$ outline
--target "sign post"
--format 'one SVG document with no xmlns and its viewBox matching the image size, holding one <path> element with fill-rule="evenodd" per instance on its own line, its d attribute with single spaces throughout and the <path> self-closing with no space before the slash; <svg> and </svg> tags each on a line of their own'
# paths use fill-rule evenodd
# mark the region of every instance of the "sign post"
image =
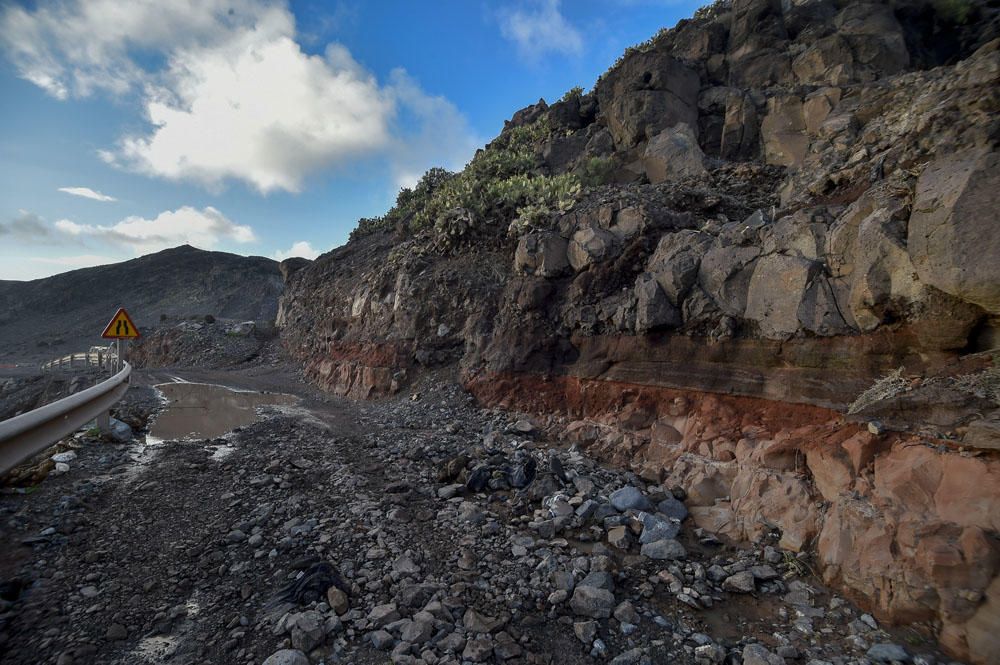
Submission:
<svg viewBox="0 0 1000 665">
<path fill-rule="evenodd" d="M 140 334 L 138 329 L 127 312 L 124 308 L 119 308 L 116 313 L 105 328 L 101 336 L 106 339 L 114 339 L 116 342 L 116 351 L 117 359 L 115 365 L 117 371 L 122 369 L 124 365 L 124 358 L 123 354 L 127 349 L 128 340 L 139 338 Z M 125 345 L 122 344 L 122 340 L 125 340 Z"/>
<path fill-rule="evenodd" d="M 115 340 L 116 352 L 115 373 L 124 368 L 123 347 L 127 349 L 128 340 L 140 337 L 139 331 L 125 309 L 120 307 L 102 333 L 102 338 Z M 97 424 L 102 433 L 107 434 L 110 430 L 110 412 L 106 412 L 97 418 Z"/>
</svg>

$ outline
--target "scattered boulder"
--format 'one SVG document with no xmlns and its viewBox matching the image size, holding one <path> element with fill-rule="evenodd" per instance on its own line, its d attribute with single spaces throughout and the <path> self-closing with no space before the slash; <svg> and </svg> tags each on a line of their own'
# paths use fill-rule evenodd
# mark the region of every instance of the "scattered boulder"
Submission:
<svg viewBox="0 0 1000 665">
<path fill-rule="evenodd" d="M 649 140 L 643 155 L 643 163 L 648 180 L 655 184 L 691 176 L 700 176 L 705 174 L 704 155 L 690 126 L 683 122 L 673 127 L 664 130 Z"/>
</svg>

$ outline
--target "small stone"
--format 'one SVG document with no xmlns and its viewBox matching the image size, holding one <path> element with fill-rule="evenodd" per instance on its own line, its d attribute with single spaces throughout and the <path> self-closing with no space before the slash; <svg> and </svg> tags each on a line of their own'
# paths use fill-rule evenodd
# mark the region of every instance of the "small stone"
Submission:
<svg viewBox="0 0 1000 665">
<path fill-rule="evenodd" d="M 393 563 L 393 570 L 398 573 L 406 575 L 417 575 L 420 571 L 420 566 L 415 563 L 409 556 L 401 556 Z"/>
<path fill-rule="evenodd" d="M 400 618 L 396 603 L 390 603 L 388 604 L 380 605 L 373 608 L 368 615 L 368 620 L 375 628 L 380 628 Z"/>
<path fill-rule="evenodd" d="M 390 633 L 384 630 L 378 630 L 369 634 L 368 638 L 375 649 L 385 651 L 391 649 L 394 643 L 394 638 Z"/>
<path fill-rule="evenodd" d="M 493 642 L 491 638 L 487 636 L 472 639 L 468 641 L 462 654 L 462 658 L 467 661 L 474 662 L 483 662 L 489 658 L 493 651 Z"/>
<path fill-rule="evenodd" d="M 306 655 L 302 651 L 294 649 L 282 649 L 270 655 L 263 661 L 262 665 L 309 665 L 309 661 Z"/>
<path fill-rule="evenodd" d="M 671 539 L 665 539 L 642 545 L 640 552 L 642 555 L 655 560 L 672 560 L 686 557 L 686 551 L 682 545 L 677 540 Z"/>
<path fill-rule="evenodd" d="M 628 550 L 632 539 L 631 535 L 626 526 L 617 526 L 608 530 L 607 537 L 608 544 L 620 550 L 624 551 Z"/>
<path fill-rule="evenodd" d="M 609 499 L 612 506 L 621 513 L 629 509 L 644 510 L 648 510 L 652 507 L 649 501 L 638 488 L 631 486 L 625 486 L 611 493 Z"/>
<path fill-rule="evenodd" d="M 642 661 L 644 654 L 642 648 L 634 648 L 618 655 L 610 661 L 609 665 L 639 665 Z"/>
<path fill-rule="evenodd" d="M 725 660 L 726 654 L 726 650 L 720 646 L 715 644 L 700 645 L 694 649 L 694 653 L 695 657 L 705 662 L 716 664 L 721 663 Z"/>
<path fill-rule="evenodd" d="M 557 605 L 561 604 L 565 602 L 569 596 L 569 592 L 564 589 L 558 589 L 550 594 L 547 599 L 547 602 L 552 605 Z"/>
<path fill-rule="evenodd" d="M 400 637 L 402 641 L 418 645 L 426 642 L 434 635 L 434 627 L 432 621 L 411 621 L 405 626 L 401 632 Z"/>
<path fill-rule="evenodd" d="M 594 618 L 609 618 L 615 605 L 614 594 L 607 590 L 589 586 L 578 586 L 575 591 L 570 602 L 573 612 L 579 615 Z"/>
<path fill-rule="evenodd" d="M 745 646 L 742 655 L 743 665 L 785 665 L 785 660 L 781 657 L 771 652 L 764 647 L 758 644 L 752 644 Z"/>
<path fill-rule="evenodd" d="M 749 571 L 742 571 L 726 578 L 722 584 L 722 588 L 727 591 L 734 593 L 752 593 L 755 589 L 754 575 Z"/>
<path fill-rule="evenodd" d="M 505 632 L 501 632 L 495 637 L 493 652 L 495 657 L 499 660 L 507 660 L 518 657 L 522 654 L 523 650 L 511 636 Z"/>
<path fill-rule="evenodd" d="M 573 625 L 574 633 L 581 642 L 588 646 L 592 644 L 597 635 L 598 627 L 598 622 L 591 620 L 587 621 L 575 622 Z"/>
<path fill-rule="evenodd" d="M 599 588 L 614 592 L 615 587 L 613 578 L 610 572 L 602 570 L 595 570 L 582 579 L 576 586 L 586 586 Z"/>
<path fill-rule="evenodd" d="M 119 641 L 127 638 L 127 631 L 125 627 L 117 623 L 112 623 L 108 628 L 106 632 L 106 639 L 110 641 Z"/>
<path fill-rule="evenodd" d="M 640 544 L 646 544 L 660 540 L 669 539 L 675 539 L 681 530 L 679 521 L 665 520 L 649 513 L 642 512 L 639 516 L 639 520 L 643 527 L 641 535 L 639 540 Z"/>
<path fill-rule="evenodd" d="M 911 658 L 904 648 L 896 644 L 890 643 L 878 643 L 869 648 L 866 655 L 869 659 L 880 662 L 889 662 L 893 661 L 904 662 L 909 662 Z"/>
<path fill-rule="evenodd" d="M 758 566 L 751 566 L 750 571 L 756 580 L 767 581 L 776 579 L 780 576 L 770 565 L 760 565 Z"/>
<path fill-rule="evenodd" d="M 686 507 L 682 502 L 671 496 L 665 499 L 657 504 L 657 511 L 662 514 L 670 518 L 682 521 L 687 518 L 689 513 Z"/>
<path fill-rule="evenodd" d="M 506 622 L 504 619 L 491 617 L 480 613 L 470 607 L 466 611 L 463 617 L 463 624 L 467 630 L 476 633 L 491 633 L 503 626 Z"/>
<path fill-rule="evenodd" d="M 615 609 L 613 614 L 616 619 L 622 623 L 637 624 L 639 623 L 639 615 L 630 601 L 626 600 L 619 604 Z"/>
<path fill-rule="evenodd" d="M 530 421 L 526 419 L 521 419 L 514 423 L 513 429 L 518 432 L 523 434 L 527 434 L 533 432 L 535 428 L 534 424 Z"/>
<path fill-rule="evenodd" d="M 336 614 L 341 615 L 347 612 L 349 608 L 349 600 L 347 594 L 336 586 L 331 586 L 327 591 L 327 603 Z"/>
</svg>

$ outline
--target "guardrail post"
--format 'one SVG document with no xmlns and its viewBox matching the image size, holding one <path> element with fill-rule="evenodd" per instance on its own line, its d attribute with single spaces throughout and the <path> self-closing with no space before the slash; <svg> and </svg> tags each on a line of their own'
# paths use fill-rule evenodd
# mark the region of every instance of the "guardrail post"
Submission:
<svg viewBox="0 0 1000 665">
<path fill-rule="evenodd" d="M 108 434 L 111 432 L 110 417 L 110 411 L 105 411 L 96 418 L 96 424 L 102 434 Z"/>
</svg>

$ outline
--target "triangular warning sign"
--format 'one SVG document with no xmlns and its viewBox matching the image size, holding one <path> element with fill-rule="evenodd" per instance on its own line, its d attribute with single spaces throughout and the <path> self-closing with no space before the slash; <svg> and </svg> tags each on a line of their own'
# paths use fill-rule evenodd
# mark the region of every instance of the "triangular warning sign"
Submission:
<svg viewBox="0 0 1000 665">
<path fill-rule="evenodd" d="M 101 336 L 104 338 L 117 339 L 132 339 L 140 337 L 139 331 L 124 308 L 120 308 L 108 324 Z"/>
</svg>

